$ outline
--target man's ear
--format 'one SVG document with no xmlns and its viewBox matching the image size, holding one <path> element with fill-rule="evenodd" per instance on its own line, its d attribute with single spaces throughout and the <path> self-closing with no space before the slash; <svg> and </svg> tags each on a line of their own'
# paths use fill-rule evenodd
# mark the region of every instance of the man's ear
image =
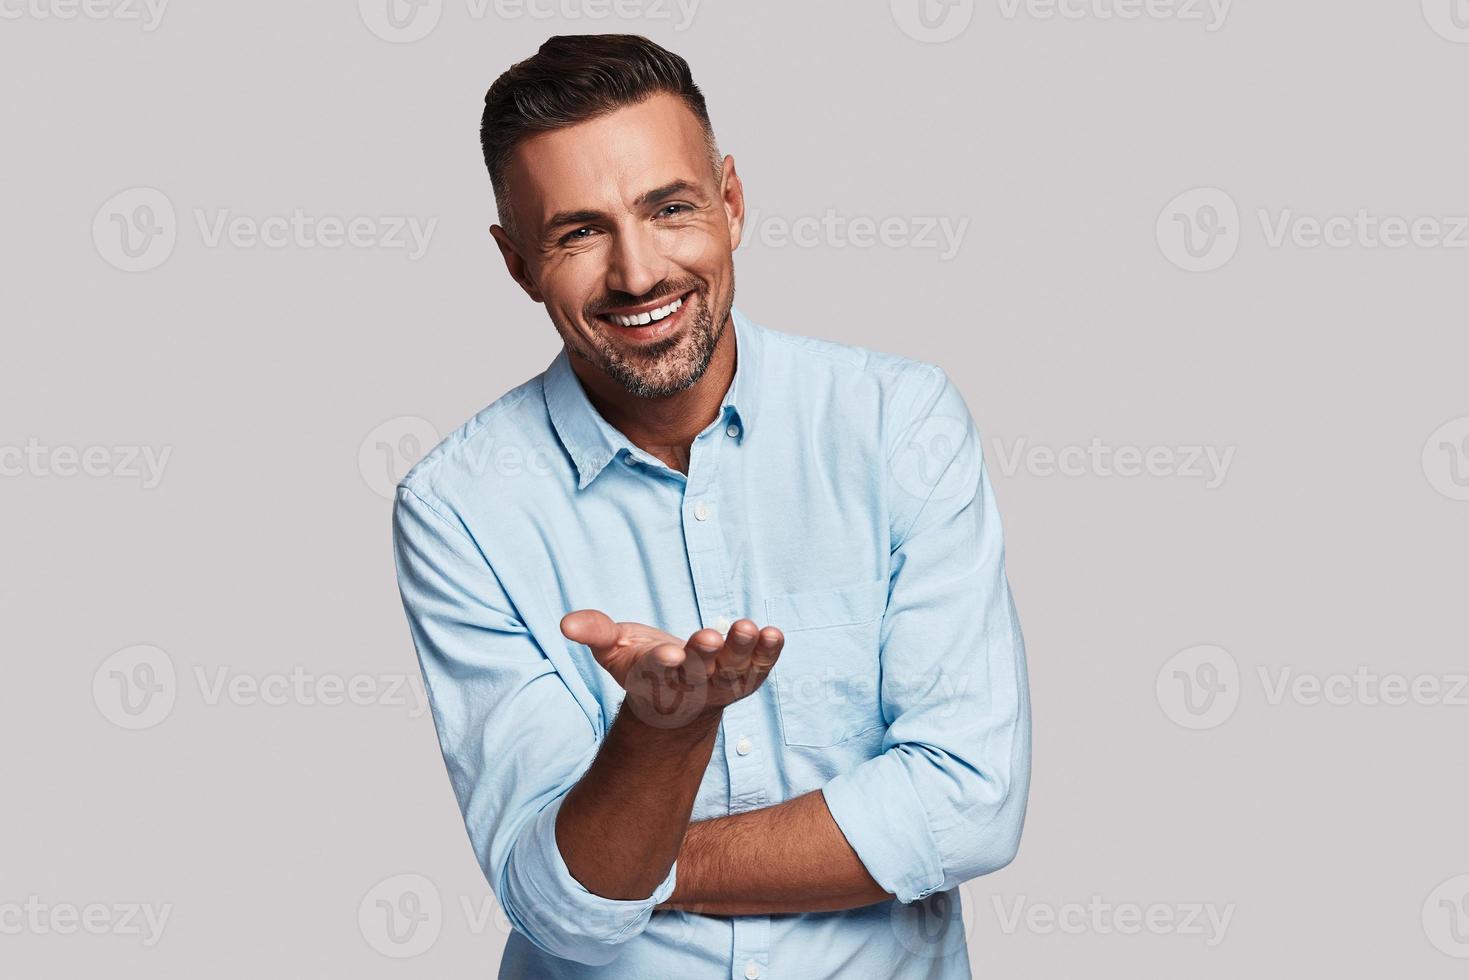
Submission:
<svg viewBox="0 0 1469 980">
<path fill-rule="evenodd" d="M 726 213 L 731 244 L 729 250 L 734 251 L 740 244 L 745 216 L 745 204 L 742 183 L 737 173 L 733 156 L 728 154 L 724 159 L 722 170 L 722 202 Z"/>
<path fill-rule="evenodd" d="M 544 302 L 544 298 L 529 273 L 528 266 L 521 254 L 517 245 L 502 226 L 494 223 L 489 230 L 499 248 L 509 273 L 533 301 L 539 303 Z"/>
</svg>

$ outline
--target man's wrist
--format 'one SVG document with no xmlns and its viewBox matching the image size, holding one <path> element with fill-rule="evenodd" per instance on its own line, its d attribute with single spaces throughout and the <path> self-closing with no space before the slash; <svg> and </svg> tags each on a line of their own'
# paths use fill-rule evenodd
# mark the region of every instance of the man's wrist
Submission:
<svg viewBox="0 0 1469 980">
<path fill-rule="evenodd" d="M 724 707 L 704 708 L 687 718 L 672 714 L 666 715 L 645 709 L 640 711 L 625 699 L 613 724 L 635 735 L 640 742 L 655 741 L 667 741 L 683 744 L 697 744 L 713 736 L 721 723 Z"/>
</svg>

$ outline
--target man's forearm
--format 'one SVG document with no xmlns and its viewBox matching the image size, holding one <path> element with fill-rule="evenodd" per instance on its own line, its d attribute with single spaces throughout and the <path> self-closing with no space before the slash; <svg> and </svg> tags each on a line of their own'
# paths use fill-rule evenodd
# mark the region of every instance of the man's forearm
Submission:
<svg viewBox="0 0 1469 980">
<path fill-rule="evenodd" d="M 680 850 L 697 792 L 711 756 L 722 713 L 707 714 L 678 729 L 662 729 L 644 724 L 624 704 L 592 764 L 568 794 L 556 818 L 556 841 L 570 874 L 593 894 L 612 899 L 646 899 L 667 875 Z"/>
<path fill-rule="evenodd" d="M 874 881 L 838 827 L 819 789 L 772 807 L 690 824 L 677 857 L 679 869 L 674 891 L 658 909 L 677 908 L 709 915 L 756 915 L 848 909 L 876 903 L 893 897 Z"/>
</svg>

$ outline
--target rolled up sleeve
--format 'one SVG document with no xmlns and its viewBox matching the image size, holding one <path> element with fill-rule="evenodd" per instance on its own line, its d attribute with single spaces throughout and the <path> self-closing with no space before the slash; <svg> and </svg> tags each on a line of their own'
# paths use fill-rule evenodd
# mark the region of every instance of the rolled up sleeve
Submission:
<svg viewBox="0 0 1469 980">
<path fill-rule="evenodd" d="M 676 883 L 676 864 L 646 900 L 610 899 L 591 893 L 570 874 L 555 839 L 555 821 L 563 800 L 594 759 L 599 739 L 586 711 L 516 613 L 499 579 L 465 527 L 442 501 L 404 486 L 398 490 L 394 511 L 393 540 L 399 587 L 422 672 L 443 757 L 476 858 L 513 927 L 549 954 L 592 966 L 614 961 L 625 942 L 645 929 L 655 906 L 669 897 Z"/>
<path fill-rule="evenodd" d="M 880 754 L 830 780 L 822 790 L 832 816 L 874 879 L 905 904 L 1003 867 L 1015 858 L 1025 816 L 1030 777 L 1030 708 L 1024 643 L 1005 571 L 1003 533 L 977 430 L 961 394 L 941 369 L 929 365 L 918 406 L 891 446 L 887 486 L 892 538 L 888 604 L 881 630 L 881 693 L 886 732 Z"/>
</svg>

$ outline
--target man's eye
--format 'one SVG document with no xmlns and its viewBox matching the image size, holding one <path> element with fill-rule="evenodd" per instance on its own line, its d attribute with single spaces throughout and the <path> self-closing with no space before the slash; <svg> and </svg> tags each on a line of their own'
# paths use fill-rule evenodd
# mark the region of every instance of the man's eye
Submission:
<svg viewBox="0 0 1469 980">
<path fill-rule="evenodd" d="M 660 210 L 659 214 L 667 214 L 670 212 L 681 212 L 691 210 L 688 205 L 682 204 L 672 204 L 666 206 Z"/>
<path fill-rule="evenodd" d="M 567 243 L 584 240 L 589 237 L 596 230 L 589 226 L 585 226 L 575 230 L 563 237 L 562 242 Z M 584 232 L 589 234 L 583 234 Z"/>
</svg>

